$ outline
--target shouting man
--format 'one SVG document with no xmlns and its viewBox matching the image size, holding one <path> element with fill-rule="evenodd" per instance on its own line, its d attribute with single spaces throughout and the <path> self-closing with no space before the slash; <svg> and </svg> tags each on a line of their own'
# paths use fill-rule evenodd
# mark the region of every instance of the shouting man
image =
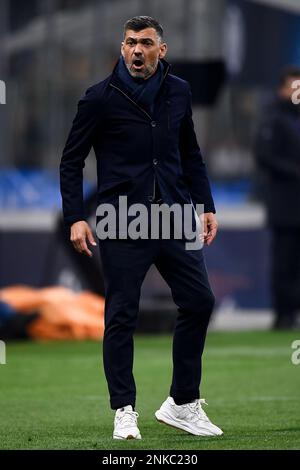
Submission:
<svg viewBox="0 0 300 470">
<path fill-rule="evenodd" d="M 205 166 L 196 138 L 192 119 L 190 86 L 187 82 L 169 73 L 170 65 L 164 60 L 167 50 L 161 25 L 151 17 L 139 16 L 128 20 L 125 24 L 120 59 L 109 77 L 88 89 L 84 97 L 79 101 L 77 113 L 63 152 L 60 168 L 64 218 L 71 230 L 71 241 L 78 253 L 93 256 L 88 244 L 96 245 L 91 229 L 85 219 L 82 186 L 84 161 L 92 146 L 96 153 L 98 178 L 98 204 L 110 204 L 121 212 L 118 197 L 127 196 L 128 205 L 143 204 L 150 210 L 153 204 L 188 206 L 194 208 L 199 205 L 205 207 L 202 216 L 203 233 L 200 238 L 209 246 L 217 234 L 215 210 Z M 136 390 L 133 374 L 133 337 L 138 314 L 141 285 L 151 265 L 155 264 L 169 286 L 178 311 L 173 338 L 173 375 L 169 395 L 155 415 L 157 420 L 198 436 L 220 436 L 223 431 L 210 422 L 202 407 L 205 399 L 200 399 L 201 361 L 208 324 L 214 305 L 214 298 L 207 275 L 202 249 L 187 250 L 184 237 L 129 237 L 120 229 L 117 236 L 98 240 L 105 281 L 105 329 L 103 343 L 104 368 L 109 389 L 111 409 L 116 410 L 113 437 L 117 439 L 141 439 L 137 421 L 138 414 L 135 410 Z"/>
</svg>

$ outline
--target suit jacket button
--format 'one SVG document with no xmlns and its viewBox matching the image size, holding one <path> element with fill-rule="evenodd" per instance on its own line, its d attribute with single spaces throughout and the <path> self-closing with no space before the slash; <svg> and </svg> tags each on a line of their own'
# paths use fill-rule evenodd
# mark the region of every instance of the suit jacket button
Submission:
<svg viewBox="0 0 300 470">
<path fill-rule="evenodd" d="M 153 160 L 153 164 L 156 165 L 158 164 L 158 159 L 154 158 Z"/>
<path fill-rule="evenodd" d="M 154 198 L 153 196 L 148 196 L 148 200 L 149 202 L 153 202 Z"/>
<path fill-rule="evenodd" d="M 151 121 L 151 125 L 152 127 L 156 127 L 157 124 L 156 121 Z"/>
</svg>

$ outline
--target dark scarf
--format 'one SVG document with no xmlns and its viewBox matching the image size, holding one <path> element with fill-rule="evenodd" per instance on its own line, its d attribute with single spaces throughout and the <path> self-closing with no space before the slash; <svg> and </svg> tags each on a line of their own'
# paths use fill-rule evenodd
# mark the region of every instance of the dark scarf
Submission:
<svg viewBox="0 0 300 470">
<path fill-rule="evenodd" d="M 151 77 L 147 79 L 139 78 L 135 78 L 131 76 L 126 66 L 123 56 L 121 56 L 118 64 L 116 69 L 116 73 L 119 78 L 123 83 L 127 91 L 130 95 L 133 100 L 143 108 L 150 110 L 151 113 L 153 113 L 155 99 L 158 93 L 163 80 L 163 64 L 159 60 L 158 66 L 155 72 Z"/>
</svg>

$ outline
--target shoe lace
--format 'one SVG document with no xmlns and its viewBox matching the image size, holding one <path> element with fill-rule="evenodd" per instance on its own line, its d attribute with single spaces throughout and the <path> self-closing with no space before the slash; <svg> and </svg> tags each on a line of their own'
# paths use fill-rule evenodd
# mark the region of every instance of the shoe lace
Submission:
<svg viewBox="0 0 300 470">
<path fill-rule="evenodd" d="M 201 405 L 203 404 L 208 405 L 205 399 L 199 399 L 187 405 L 189 410 L 192 414 L 194 418 L 195 419 L 199 419 L 203 421 L 209 422 L 209 419 L 206 414 Z"/>
<path fill-rule="evenodd" d="M 137 417 L 138 419 L 139 415 L 137 412 L 129 410 L 125 410 L 117 416 L 117 418 L 119 426 L 123 427 L 127 427 L 136 426 L 137 422 Z"/>
</svg>

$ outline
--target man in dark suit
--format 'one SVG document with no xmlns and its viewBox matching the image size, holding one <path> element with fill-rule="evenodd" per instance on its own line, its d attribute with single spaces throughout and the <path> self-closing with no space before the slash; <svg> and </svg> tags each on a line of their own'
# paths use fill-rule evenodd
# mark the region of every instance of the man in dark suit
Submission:
<svg viewBox="0 0 300 470">
<path fill-rule="evenodd" d="M 265 176 L 262 193 L 266 203 L 268 220 L 271 231 L 271 286 L 272 300 L 275 316 L 273 327 L 277 329 L 287 329 L 295 327 L 297 321 L 296 314 L 300 307 L 300 169 L 300 105 L 293 102 L 293 95 L 297 96 L 297 90 L 292 86 L 296 80 L 300 80 L 300 69 L 293 67 L 289 67 L 283 71 L 278 88 L 277 98 L 267 114 L 259 130 L 256 143 L 256 155 L 258 164 Z"/>
<path fill-rule="evenodd" d="M 192 118 L 190 88 L 187 82 L 168 73 L 170 66 L 164 59 L 167 50 L 162 28 L 156 20 L 142 16 L 126 21 L 120 59 L 109 77 L 88 89 L 85 95 L 79 102 L 77 114 L 64 149 L 60 167 L 61 177 L 61 189 L 65 222 L 71 226 L 71 241 L 78 252 L 91 256 L 87 242 L 96 245 L 90 228 L 85 220 L 82 192 L 82 172 L 84 161 L 92 145 L 96 153 L 98 178 L 98 205 L 110 204 L 120 212 L 119 196 L 127 196 L 128 206 L 141 203 L 150 211 L 153 204 L 188 206 L 204 204 L 203 227 L 203 240 L 208 245 L 213 241 L 217 230 L 214 205 L 205 167 L 195 135 Z M 184 237 L 130 239 L 120 232 L 116 238 L 100 239 L 99 244 L 105 282 L 105 330 L 103 342 L 104 366 L 110 397 L 111 408 L 116 410 L 113 437 L 117 439 L 141 438 L 137 423 L 138 414 L 135 410 L 136 390 L 132 369 L 133 363 L 133 335 L 137 319 L 141 285 L 150 266 L 154 263 L 170 287 L 179 313 L 175 327 L 173 346 L 173 377 L 169 396 L 155 415 L 158 420 L 197 435 L 219 435 L 223 432 L 210 422 L 201 406 L 204 400 L 200 399 L 201 359 L 209 320 L 214 304 L 214 296 L 211 290 L 201 249 L 187 250 Z"/>
</svg>

